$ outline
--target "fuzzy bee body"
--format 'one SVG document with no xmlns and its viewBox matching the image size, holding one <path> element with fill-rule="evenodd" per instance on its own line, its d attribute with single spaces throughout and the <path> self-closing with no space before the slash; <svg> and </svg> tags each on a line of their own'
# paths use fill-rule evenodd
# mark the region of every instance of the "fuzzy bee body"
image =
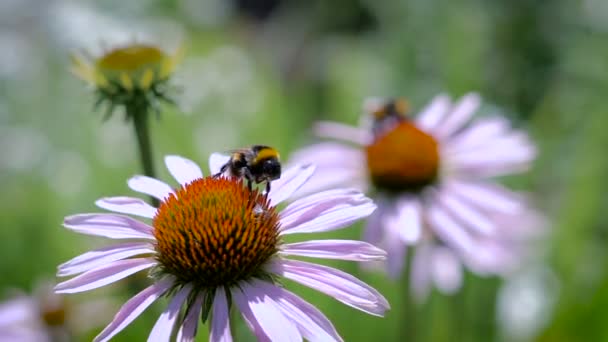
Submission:
<svg viewBox="0 0 608 342">
<path fill-rule="evenodd" d="M 216 177 L 226 173 L 232 177 L 243 178 L 247 180 L 247 186 L 251 191 L 253 182 L 257 184 L 266 182 L 266 192 L 270 192 L 270 182 L 281 177 L 281 167 L 279 154 L 277 150 L 271 147 L 263 145 L 254 145 L 248 148 L 239 149 L 231 151 L 230 158 L 227 163 L 222 166 L 219 173 L 213 176 Z"/>
<path fill-rule="evenodd" d="M 371 115 L 373 121 L 372 125 L 372 129 L 374 136 L 378 137 L 389 131 L 397 124 L 407 119 L 407 115 L 409 108 L 407 101 L 403 99 L 399 98 L 397 99 L 389 99 L 371 109 L 369 114 Z"/>
</svg>

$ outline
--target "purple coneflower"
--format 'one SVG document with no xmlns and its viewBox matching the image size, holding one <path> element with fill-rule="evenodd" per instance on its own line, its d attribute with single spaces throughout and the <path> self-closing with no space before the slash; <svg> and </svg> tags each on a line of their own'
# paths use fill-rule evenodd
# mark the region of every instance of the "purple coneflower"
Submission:
<svg viewBox="0 0 608 342">
<path fill-rule="evenodd" d="M 420 245 L 413 258 L 412 277 L 412 291 L 421 300 L 428 291 L 428 285 L 435 284 L 443 293 L 452 293 L 460 287 L 462 263 L 477 273 L 499 273 L 513 264 L 514 242 L 519 239 L 513 236 L 513 218 L 520 218 L 519 224 L 529 227 L 528 221 L 535 214 L 527 209 L 524 196 L 510 191 L 490 179 L 526 170 L 536 154 L 536 149 L 525 133 L 511 128 L 507 120 L 499 116 L 490 116 L 471 120 L 480 104 L 480 98 L 475 94 L 467 94 L 453 105 L 447 96 L 439 95 L 414 118 L 407 117 L 404 100 L 384 103 L 375 98 L 365 104 L 366 119 L 375 118 L 373 126 L 359 128 L 333 122 L 319 122 L 314 129 L 317 135 L 346 142 L 325 142 L 307 147 L 293 154 L 291 163 L 315 162 L 317 166 L 315 177 L 297 193 L 310 193 L 327 187 L 344 186 L 354 187 L 364 191 L 373 191 L 378 208 L 369 219 L 365 233 L 365 239 L 387 250 L 388 255 L 386 265 L 389 275 L 396 277 L 402 273 L 407 245 Z"/>
<path fill-rule="evenodd" d="M 115 212 L 108 214 L 83 214 L 66 217 L 64 226 L 80 233 L 128 241 L 83 254 L 59 266 L 58 276 L 80 275 L 57 285 L 56 292 L 73 293 L 86 291 L 110 284 L 142 270 L 149 270 L 154 283 L 126 302 L 108 326 L 96 337 L 95 341 L 106 341 L 126 327 L 159 297 L 166 296 L 171 300 L 151 331 L 149 341 L 168 341 L 178 325 L 177 340 L 193 341 L 199 320 L 210 321 L 210 341 L 231 341 L 229 314 L 233 303 L 258 339 L 275 341 L 328 340 L 341 340 L 330 321 L 313 306 L 280 285 L 280 278 L 287 278 L 324 293 L 352 307 L 373 315 L 382 316 L 389 306 L 384 297 L 374 289 L 352 276 L 336 269 L 308 262 L 287 259 L 292 256 L 361 261 L 384 259 L 385 252 L 365 242 L 344 240 L 313 240 L 288 244 L 282 242 L 282 237 L 289 234 L 331 231 L 342 228 L 371 214 L 377 208 L 368 198 L 353 190 L 330 190 L 299 199 L 279 211 L 276 205 L 289 197 L 310 178 L 315 168 L 311 166 L 293 167 L 284 172 L 281 178 L 273 182 L 271 192 L 267 195 L 255 190 L 250 192 L 240 179 L 217 177 L 204 177 L 199 167 L 192 161 L 176 156 L 167 156 L 165 160 L 168 170 L 181 185 L 177 190 L 159 180 L 143 176 L 132 177 L 128 183 L 131 189 L 155 197 L 162 202 L 157 209 L 137 198 L 113 197 L 100 199 L 96 203 L 99 207 Z M 215 154 L 210 157 L 211 174 L 216 174 L 225 160 L 223 156 Z M 149 224 L 116 213 L 133 215 L 153 220 Z"/>
<path fill-rule="evenodd" d="M 42 282 L 36 286 L 33 295 L 28 295 L 21 292 L 0 304 L 0 341 L 47 342 L 55 342 L 72 341 L 76 336 L 89 331 L 100 326 L 100 320 L 109 318 L 103 313 L 113 307 L 112 302 L 105 299 L 95 299 L 80 303 L 68 302 L 64 296 L 54 293 L 52 282 Z"/>
</svg>

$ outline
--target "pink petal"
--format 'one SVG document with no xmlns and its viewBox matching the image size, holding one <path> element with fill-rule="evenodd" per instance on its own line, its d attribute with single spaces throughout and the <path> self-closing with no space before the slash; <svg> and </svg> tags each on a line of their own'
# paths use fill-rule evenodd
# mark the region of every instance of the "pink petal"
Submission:
<svg viewBox="0 0 608 342">
<path fill-rule="evenodd" d="M 156 214 L 156 209 L 141 199 L 123 196 L 117 197 L 108 197 L 97 200 L 95 203 L 100 208 L 119 213 L 128 214 L 149 218 L 153 218 Z"/>
<path fill-rule="evenodd" d="M 381 245 L 387 250 L 387 258 L 386 269 L 390 278 L 394 279 L 398 279 L 404 267 L 406 255 L 406 245 L 400 236 L 400 232 L 393 229 L 388 225 L 385 229 L 385 233 L 383 237 L 383 241 Z M 403 228 L 399 226 L 399 230 L 403 230 Z"/>
<path fill-rule="evenodd" d="M 525 201 L 523 197 L 504 188 L 496 184 L 485 183 L 481 182 L 471 182 L 452 180 L 445 185 L 447 191 L 472 204 L 481 208 L 501 212 L 507 214 L 514 214 L 520 212 Z"/>
<path fill-rule="evenodd" d="M 369 187 L 366 171 L 362 167 L 340 170 L 323 168 L 319 168 L 311 178 L 293 194 L 297 198 L 305 195 L 314 194 L 328 189 L 343 188 L 354 188 L 361 192 L 365 192 Z"/>
<path fill-rule="evenodd" d="M 320 169 L 326 169 L 330 168 L 342 171 L 350 169 L 362 168 L 365 164 L 365 155 L 362 149 L 353 147 L 342 143 L 334 142 L 322 142 L 299 149 L 290 156 L 289 160 L 289 164 L 294 165 L 298 164 L 303 165 L 313 163 Z"/>
<path fill-rule="evenodd" d="M 287 207 L 280 212 L 280 217 L 288 220 L 290 215 L 300 215 L 300 213 L 311 208 L 317 208 L 323 204 L 320 203 L 329 203 L 329 206 L 333 206 L 336 203 L 340 203 L 344 202 L 349 203 L 359 203 L 364 197 L 361 192 L 355 189 L 343 188 L 341 189 L 336 189 L 319 192 L 298 199 L 287 205 Z"/>
<path fill-rule="evenodd" d="M 200 178 L 203 178 L 203 174 L 201 170 L 197 164 L 190 160 L 179 156 L 173 155 L 165 156 L 165 162 L 166 166 L 170 173 L 182 186 L 192 182 L 193 181 Z"/>
<path fill-rule="evenodd" d="M 308 164 L 310 165 L 295 166 L 289 169 L 282 174 L 280 178 L 271 183 L 271 190 L 268 195 L 270 199 L 271 205 L 275 206 L 290 197 L 295 192 L 311 177 L 315 170 L 314 165 Z"/>
<path fill-rule="evenodd" d="M 444 189 L 439 196 L 439 200 L 442 204 L 451 214 L 468 228 L 472 229 L 475 232 L 485 236 L 491 235 L 495 233 L 497 228 L 494 223 L 489 219 L 478 209 L 469 205 L 465 202 L 459 200 L 448 191 Z"/>
<path fill-rule="evenodd" d="M 328 138 L 342 140 L 363 146 L 369 144 L 373 138 L 369 132 L 360 128 L 335 122 L 323 121 L 319 121 L 314 125 L 313 130 L 316 135 L 323 138 Z"/>
<path fill-rule="evenodd" d="M 176 339 L 177 341 L 186 342 L 194 342 L 197 333 L 198 327 L 198 322 L 202 307 L 203 303 L 203 297 L 204 293 L 200 293 L 196 298 L 194 302 L 190 307 L 179 330 Z M 212 337 L 209 341 L 214 341 Z"/>
<path fill-rule="evenodd" d="M 432 132 L 442 120 L 447 113 L 450 107 L 451 103 L 450 99 L 446 94 L 442 94 L 437 96 L 424 108 L 420 112 L 417 116 L 416 124 L 423 130 L 428 132 Z"/>
<path fill-rule="evenodd" d="M 302 220 L 288 222 L 281 226 L 281 235 L 300 233 L 326 232 L 343 228 L 363 218 L 368 217 L 376 209 L 376 205 L 370 202 L 355 205 L 350 205 L 340 204 L 328 210 L 318 213 L 317 217 L 306 220 L 299 224 Z"/>
<path fill-rule="evenodd" d="M 402 241 L 407 244 L 413 244 L 417 243 L 421 236 L 422 232 L 422 218 L 421 205 L 417 199 L 409 197 L 403 197 L 397 202 L 394 214 L 386 215 L 387 217 L 385 224 L 397 233 L 394 237 Z"/>
<path fill-rule="evenodd" d="M 432 256 L 433 247 L 427 243 L 423 243 L 416 247 L 412 260 L 411 279 L 411 293 L 418 303 L 421 303 L 425 301 L 429 294 L 432 286 L 431 272 Z"/>
<path fill-rule="evenodd" d="M 212 342 L 232 342 L 232 337 L 230 328 L 229 307 L 225 291 L 223 287 L 216 288 L 216 290 L 213 302 L 213 308 L 211 325 L 210 330 L 210 336 L 209 340 Z"/>
<path fill-rule="evenodd" d="M 461 287 L 462 281 L 462 274 L 461 265 L 454 253 L 447 248 L 443 247 L 435 247 L 432 255 L 431 268 L 433 279 L 437 287 L 442 293 L 449 294 L 453 294 Z"/>
<path fill-rule="evenodd" d="M 473 148 L 484 145 L 490 141 L 495 137 L 499 136 L 508 131 L 510 126 L 508 120 L 502 117 L 493 117 L 489 118 L 481 118 L 473 122 L 470 126 L 460 133 L 451 138 L 449 142 L 446 146 L 450 151 L 455 150 L 464 150 Z"/>
<path fill-rule="evenodd" d="M 230 157 L 231 156 L 221 154 L 219 153 L 212 153 L 209 158 L 209 166 L 211 174 L 211 175 L 215 175 L 219 173 L 223 165 L 224 165 L 229 161 Z"/>
<path fill-rule="evenodd" d="M 243 317 L 250 328 L 259 340 L 264 341 L 288 341 L 301 342 L 302 338 L 295 325 L 290 321 L 283 314 L 278 308 L 276 303 L 265 293 L 252 285 L 246 284 L 232 291 L 232 298 L 241 312 Z"/>
<path fill-rule="evenodd" d="M 285 255 L 292 255 L 319 258 L 359 261 L 382 260 L 386 258 L 386 252 L 368 243 L 354 240 L 310 240 L 308 241 L 283 245 L 280 254 Z"/>
<path fill-rule="evenodd" d="M 368 218 L 364 228 L 363 237 L 364 240 L 378 246 L 382 242 L 384 234 L 384 219 L 388 212 L 388 206 L 385 199 L 379 197 L 376 199 L 376 203 L 378 206 L 377 210 L 372 213 Z"/>
<path fill-rule="evenodd" d="M 58 284 L 55 288 L 55 292 L 60 293 L 74 293 L 81 292 L 101 287 L 113 283 L 130 275 L 153 266 L 157 264 L 157 261 L 149 258 L 136 258 L 132 259 L 120 260 L 86 272 L 76 277 Z"/>
<path fill-rule="evenodd" d="M 136 295 L 124 304 L 115 316 L 113 320 L 100 334 L 95 337 L 94 342 L 98 342 L 107 341 L 121 331 L 140 315 L 143 311 L 166 292 L 173 284 L 173 279 L 166 278 L 150 286 Z"/>
<path fill-rule="evenodd" d="M 178 317 L 181 309 L 188 296 L 192 290 L 192 286 L 189 283 L 180 289 L 173 297 L 167 308 L 160 316 L 153 328 L 148 338 L 148 342 L 165 341 L 169 341 L 172 334 L 173 328 Z"/>
<path fill-rule="evenodd" d="M 0 304 L 0 331 L 5 330 L 13 326 L 25 323 L 27 325 L 38 320 L 39 318 L 39 310 L 38 305 L 32 297 L 20 296 L 19 297 L 11 299 Z"/>
<path fill-rule="evenodd" d="M 450 113 L 446 116 L 444 121 L 439 125 L 435 131 L 437 135 L 444 138 L 449 136 L 460 129 L 469 121 L 482 102 L 478 94 L 470 93 L 458 99 L 460 100 L 455 103 Z"/>
<path fill-rule="evenodd" d="M 433 230 L 442 240 L 444 242 L 451 246 L 464 252 L 470 252 L 473 247 L 473 242 L 470 233 L 466 232 L 456 221 L 441 208 L 434 204 L 428 211 L 428 216 L 429 223 Z"/>
<path fill-rule="evenodd" d="M 389 309 L 389 305 L 385 298 L 373 288 L 352 276 L 336 269 L 325 266 L 294 260 L 278 260 L 270 265 L 270 271 L 277 274 L 324 293 L 347 305 L 373 315 L 379 316 L 383 316 L 385 311 Z"/>
<path fill-rule="evenodd" d="M 64 219 L 64 227 L 83 234 L 105 237 L 115 239 L 140 239 L 153 240 L 155 239 L 152 232 L 153 228 L 135 219 L 125 216 L 113 214 L 81 214 L 77 215 L 69 216 Z"/>
<path fill-rule="evenodd" d="M 289 205 L 280 214 L 282 228 L 294 227 L 307 222 L 317 217 L 322 214 L 326 214 L 363 204 L 367 204 L 372 201 L 360 193 L 347 191 L 341 193 L 337 190 L 330 190 L 305 197 L 296 201 Z"/>
<path fill-rule="evenodd" d="M 152 196 L 162 201 L 163 200 L 173 193 L 173 189 L 165 183 L 157 179 L 146 176 L 138 175 L 128 180 L 128 186 L 133 190 L 145 194 Z"/>
<path fill-rule="evenodd" d="M 310 341 L 343 341 L 329 320 L 317 309 L 312 305 L 291 292 L 272 284 L 260 281 L 256 281 L 254 286 L 263 288 L 266 293 L 279 305 L 279 309 L 295 324 L 297 325 L 300 332 L 304 338 Z"/>
<path fill-rule="evenodd" d="M 84 272 L 107 264 L 119 260 L 142 254 L 150 254 L 156 252 L 150 243 L 144 242 L 133 242 L 131 243 L 124 243 L 110 246 L 91 251 L 76 257 L 62 264 L 58 268 L 57 276 L 66 276 Z"/>
</svg>

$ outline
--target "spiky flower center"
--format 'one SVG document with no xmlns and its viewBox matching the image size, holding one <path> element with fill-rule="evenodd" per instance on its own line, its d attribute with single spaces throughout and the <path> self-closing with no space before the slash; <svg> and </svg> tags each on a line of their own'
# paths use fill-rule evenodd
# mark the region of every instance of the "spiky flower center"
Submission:
<svg viewBox="0 0 608 342">
<path fill-rule="evenodd" d="M 134 44 L 125 47 L 117 48 L 107 53 L 98 60 L 97 63 L 98 67 L 108 70 L 119 71 L 133 71 L 145 66 L 148 66 L 152 64 L 160 64 L 166 57 L 165 53 L 155 46 L 140 44 Z"/>
<path fill-rule="evenodd" d="M 439 168 L 439 159 L 438 144 L 433 137 L 419 129 L 407 119 L 395 125 L 391 130 L 376 138 L 374 142 L 366 147 L 367 164 L 372 183 L 380 190 L 391 192 L 412 191 L 418 191 L 431 184 L 437 179 Z"/>
<path fill-rule="evenodd" d="M 189 283 L 202 288 L 212 288 L 234 284 L 251 278 L 265 275 L 262 266 L 277 252 L 279 219 L 276 209 L 271 205 L 266 197 L 256 190 L 250 192 L 239 180 L 224 178 L 207 177 L 198 179 L 176 191 L 161 204 L 153 221 L 157 255 L 161 272 L 173 275 L 182 283 Z"/>
</svg>

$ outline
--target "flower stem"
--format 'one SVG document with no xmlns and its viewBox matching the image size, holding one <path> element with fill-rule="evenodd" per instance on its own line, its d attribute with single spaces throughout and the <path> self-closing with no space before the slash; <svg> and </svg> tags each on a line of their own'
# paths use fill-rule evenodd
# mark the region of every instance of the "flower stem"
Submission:
<svg viewBox="0 0 608 342">
<path fill-rule="evenodd" d="M 406 255 L 406 264 L 401 281 L 402 281 L 404 289 L 402 293 L 403 297 L 402 302 L 403 307 L 401 308 L 402 312 L 401 327 L 399 337 L 401 341 L 415 342 L 417 340 L 416 335 L 416 325 L 417 307 L 412 297 L 411 284 L 412 280 L 411 278 L 412 262 L 413 253 L 412 248 L 408 248 Z"/>
<path fill-rule="evenodd" d="M 127 116 L 132 119 L 137 140 L 139 153 L 144 175 L 155 178 L 155 174 L 149 129 L 148 119 L 149 115 L 147 106 L 135 103 L 126 105 Z M 155 207 L 159 204 L 156 198 L 151 197 L 151 202 Z"/>
</svg>

